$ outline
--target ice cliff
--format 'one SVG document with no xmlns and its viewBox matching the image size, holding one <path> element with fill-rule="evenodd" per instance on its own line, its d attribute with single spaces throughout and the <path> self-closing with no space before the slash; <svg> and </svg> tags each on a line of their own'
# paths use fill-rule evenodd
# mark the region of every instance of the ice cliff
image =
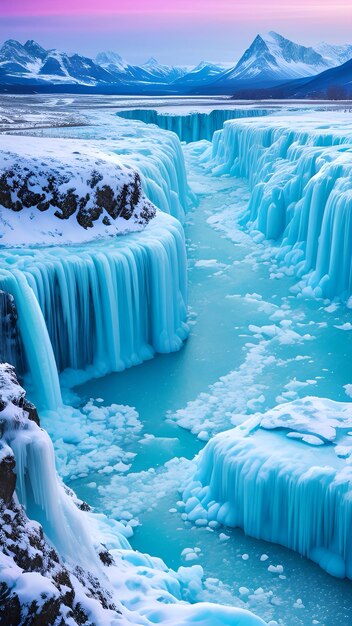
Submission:
<svg viewBox="0 0 352 626">
<path fill-rule="evenodd" d="M 280 405 L 263 414 L 256 414 L 234 429 L 220 434 L 210 440 L 199 456 L 197 472 L 186 488 L 184 496 L 187 519 L 193 522 L 203 520 L 205 524 L 215 521 L 230 527 L 241 527 L 248 535 L 284 545 L 317 562 L 321 567 L 334 576 L 352 578 L 352 503 L 351 498 L 352 476 L 352 446 L 351 437 L 352 415 L 351 404 L 310 397 Z"/>
<path fill-rule="evenodd" d="M 226 122 L 223 130 L 214 134 L 212 152 L 207 152 L 203 160 L 215 175 L 232 175 L 248 179 L 252 195 L 248 208 L 244 211 L 242 222 L 256 234 L 261 233 L 276 246 L 276 259 L 284 267 L 291 268 L 302 280 L 300 287 L 306 295 L 332 298 L 336 296 L 346 299 L 352 294 L 352 268 L 350 260 L 352 253 L 352 198 L 351 194 L 352 174 L 352 125 L 343 113 L 317 113 L 312 114 L 276 115 L 261 119 L 252 119 Z"/>
<path fill-rule="evenodd" d="M 251 108 L 231 109 L 219 108 L 204 112 L 196 111 L 185 111 L 183 106 L 183 113 L 169 112 L 163 113 L 154 109 L 135 109 L 123 110 L 118 113 L 121 118 L 132 120 L 139 120 L 148 124 L 152 124 L 156 125 L 160 128 L 176 133 L 180 140 L 188 143 L 203 140 L 211 141 L 215 131 L 222 129 L 224 122 L 228 120 L 240 118 L 263 116 L 269 113 L 268 109 Z"/>
<path fill-rule="evenodd" d="M 41 390 L 38 400 L 41 407 L 55 409 L 62 403 L 57 373 L 67 368 L 86 370 L 93 376 L 124 369 L 152 357 L 155 352 L 165 353 L 179 350 L 188 333 L 187 320 L 186 258 L 184 234 L 180 222 L 166 213 L 173 213 L 175 189 L 184 189 L 182 197 L 186 203 L 186 189 L 183 159 L 179 159 L 179 169 L 175 168 L 167 150 L 157 154 L 153 168 L 151 162 L 142 152 L 134 155 L 134 163 L 140 158 L 150 170 L 149 195 L 167 204 L 168 212 L 158 211 L 142 192 L 140 176 L 130 160 L 117 157 L 110 142 L 100 149 L 95 141 L 4 136 L 0 153 L 2 183 L 0 198 L 1 208 L 0 288 L 7 295 L 2 302 L 1 333 L 4 357 L 22 371 L 29 368 L 35 385 Z M 18 316 L 17 335 L 14 339 L 8 297 L 13 297 Z M 162 194 L 163 186 L 167 187 L 170 196 Z M 175 137 L 170 144 L 180 146 Z M 141 175 L 145 183 L 146 172 Z"/>
</svg>

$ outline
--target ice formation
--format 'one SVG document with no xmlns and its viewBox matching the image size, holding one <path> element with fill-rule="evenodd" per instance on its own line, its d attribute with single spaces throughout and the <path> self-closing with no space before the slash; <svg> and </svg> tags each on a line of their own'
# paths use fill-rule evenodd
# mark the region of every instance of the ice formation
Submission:
<svg viewBox="0 0 352 626">
<path fill-rule="evenodd" d="M 179 113 L 162 113 L 156 110 L 142 108 L 134 110 L 132 109 L 119 111 L 118 115 L 123 118 L 133 120 L 139 120 L 148 124 L 153 124 L 165 130 L 171 131 L 177 134 L 180 140 L 188 143 L 203 140 L 211 141 L 215 132 L 223 127 L 225 121 L 238 118 L 264 116 L 270 113 L 268 109 L 253 108 L 231 109 L 218 108 L 205 112 L 194 111 Z"/>
<path fill-rule="evenodd" d="M 6 248 L 1 251 L 2 267 L 0 274 L 1 288 L 14 296 L 18 314 L 18 323 L 26 357 L 35 384 L 40 387 L 44 407 L 54 409 L 60 405 L 60 393 L 56 363 L 60 371 L 67 368 L 84 369 L 90 366 L 92 375 L 122 370 L 152 357 L 155 352 L 165 353 L 178 350 L 187 335 L 186 315 L 187 311 L 186 260 L 183 229 L 177 220 L 160 212 L 143 232 L 89 244 L 82 247 Z"/>
<path fill-rule="evenodd" d="M 352 473 L 351 463 L 352 447 L 350 431 L 352 424 L 352 404 L 309 397 L 280 405 L 263 414 L 256 414 L 234 429 L 212 438 L 199 456 L 197 471 L 184 492 L 186 518 L 194 522 L 198 519 L 221 522 L 224 526 L 241 527 L 249 535 L 286 546 L 315 561 L 333 576 L 352 578 L 352 503 L 351 499 Z"/>
<path fill-rule="evenodd" d="M 209 151 L 204 158 L 216 175 L 228 174 L 248 179 L 251 189 L 251 197 L 249 205 L 243 216 L 243 222 L 254 231 L 259 231 L 278 245 L 277 258 L 285 266 L 293 266 L 297 274 L 303 278 L 302 286 L 304 294 L 332 298 L 336 296 L 346 299 L 351 295 L 352 285 L 351 257 L 352 251 L 351 191 L 352 171 L 351 162 L 352 124 L 340 113 L 324 113 L 302 114 L 288 116 L 276 115 L 261 120 L 255 119 L 225 123 L 224 130 L 214 134 L 211 157 Z"/>
</svg>

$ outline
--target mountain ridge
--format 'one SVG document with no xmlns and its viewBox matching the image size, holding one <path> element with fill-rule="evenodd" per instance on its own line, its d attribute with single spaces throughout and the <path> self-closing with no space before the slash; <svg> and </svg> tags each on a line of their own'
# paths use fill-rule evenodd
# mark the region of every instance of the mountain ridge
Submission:
<svg viewBox="0 0 352 626">
<path fill-rule="evenodd" d="M 303 78 L 305 83 L 332 69 L 337 69 L 352 57 L 352 44 L 338 45 L 323 43 L 314 48 L 300 45 L 273 31 L 265 34 L 258 34 L 236 64 L 229 68 L 218 64 L 203 61 L 193 68 L 164 65 L 152 57 L 140 65 L 131 65 L 116 52 L 110 51 L 98 53 L 95 59 L 78 54 L 70 54 L 54 49 L 47 50 L 31 38 L 23 44 L 13 39 L 6 40 L 0 49 L 0 90 L 4 92 L 27 90 L 61 92 L 66 88 L 75 91 L 112 93 L 149 94 L 233 94 L 250 92 L 253 98 L 263 90 L 276 88 L 292 83 L 293 92 Z M 338 83 L 344 85 L 341 72 L 326 75 L 328 81 L 339 75 Z M 291 89 L 284 88 L 284 92 L 290 93 Z M 329 88 L 327 82 L 323 80 L 322 84 Z"/>
</svg>

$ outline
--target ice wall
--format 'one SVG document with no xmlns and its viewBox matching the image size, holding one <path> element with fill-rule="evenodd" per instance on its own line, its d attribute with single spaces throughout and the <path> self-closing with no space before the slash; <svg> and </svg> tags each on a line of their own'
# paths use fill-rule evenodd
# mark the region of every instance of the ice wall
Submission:
<svg viewBox="0 0 352 626">
<path fill-rule="evenodd" d="M 193 522 L 201 519 L 207 523 L 215 521 L 230 527 L 241 527 L 248 535 L 286 546 L 315 561 L 333 576 L 352 578 L 352 468 L 350 463 L 352 448 L 349 434 L 352 423 L 352 405 L 318 398 L 305 398 L 286 404 L 280 405 L 264 414 L 257 414 L 233 430 L 225 432 L 211 439 L 199 457 L 197 471 L 184 493 L 186 518 Z"/>
<path fill-rule="evenodd" d="M 245 178 L 249 181 L 251 189 L 251 200 L 243 216 L 243 223 L 254 231 L 259 231 L 278 246 L 277 257 L 282 266 L 293 266 L 297 275 L 304 278 L 302 287 L 307 295 L 332 298 L 336 296 L 346 299 L 352 294 L 352 197 L 351 193 L 352 175 L 352 126 L 347 117 L 340 113 L 315 113 L 290 116 L 272 116 L 264 120 L 250 120 L 226 123 L 223 131 L 214 134 L 212 155 L 206 155 L 213 172 L 218 175 L 228 174 Z"/>
<path fill-rule="evenodd" d="M 143 232 L 76 247 L 72 246 L 30 249 L 6 249 L 1 252 L 0 288 L 14 296 L 18 314 L 20 332 L 28 366 L 31 370 L 33 382 L 40 391 L 39 397 L 46 408 L 55 408 L 61 404 L 57 370 L 90 368 L 91 375 L 101 375 L 108 372 L 122 370 L 152 357 L 155 352 L 166 353 L 178 350 L 187 336 L 188 328 L 186 323 L 187 307 L 186 260 L 183 229 L 176 219 L 159 212 Z"/>
<path fill-rule="evenodd" d="M 193 111 L 178 114 L 176 113 L 162 113 L 154 109 L 146 109 L 142 108 L 133 110 L 122 110 L 118 114 L 121 118 L 132 120 L 139 120 L 148 124 L 152 124 L 156 125 L 162 129 L 171 131 L 177 134 L 180 140 L 188 143 L 203 140 L 211 141 L 213 137 L 214 132 L 222 128 L 225 121 L 233 119 L 248 117 L 256 117 L 270 114 L 268 109 L 245 108 L 239 109 L 215 109 L 207 112 Z"/>
</svg>

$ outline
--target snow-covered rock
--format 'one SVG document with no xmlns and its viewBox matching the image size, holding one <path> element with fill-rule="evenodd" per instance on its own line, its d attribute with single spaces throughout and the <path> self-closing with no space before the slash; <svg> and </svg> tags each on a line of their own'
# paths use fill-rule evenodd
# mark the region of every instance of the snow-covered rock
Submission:
<svg viewBox="0 0 352 626">
<path fill-rule="evenodd" d="M 40 139 L 35 141 L 17 137 L 3 137 L 0 153 L 0 239 L 2 244 L 46 243 L 60 238 L 58 232 L 61 228 L 67 234 L 62 237 L 65 243 L 75 240 L 85 240 L 100 236 L 106 236 L 141 230 L 155 216 L 156 210 L 143 194 L 139 174 L 124 166 L 115 154 L 108 154 L 96 148 L 71 141 Z M 87 229 L 92 229 L 92 234 L 87 234 Z"/>
<path fill-rule="evenodd" d="M 246 610 L 218 606 L 207 603 L 189 605 L 184 599 L 195 601 L 202 588 L 203 569 L 198 565 L 173 572 L 161 560 L 132 551 L 126 538 L 127 530 L 121 524 L 92 513 L 87 504 L 79 500 L 61 483 L 56 474 L 52 444 L 45 431 L 33 420 L 35 408 L 27 402 L 24 391 L 18 383 L 13 367 L 0 363 L 0 622 L 13 626 L 51 624 L 78 626 L 112 626 L 116 624 L 149 626 L 159 623 L 177 626 L 201 622 L 205 626 L 259 626 L 265 623 Z"/>
</svg>

